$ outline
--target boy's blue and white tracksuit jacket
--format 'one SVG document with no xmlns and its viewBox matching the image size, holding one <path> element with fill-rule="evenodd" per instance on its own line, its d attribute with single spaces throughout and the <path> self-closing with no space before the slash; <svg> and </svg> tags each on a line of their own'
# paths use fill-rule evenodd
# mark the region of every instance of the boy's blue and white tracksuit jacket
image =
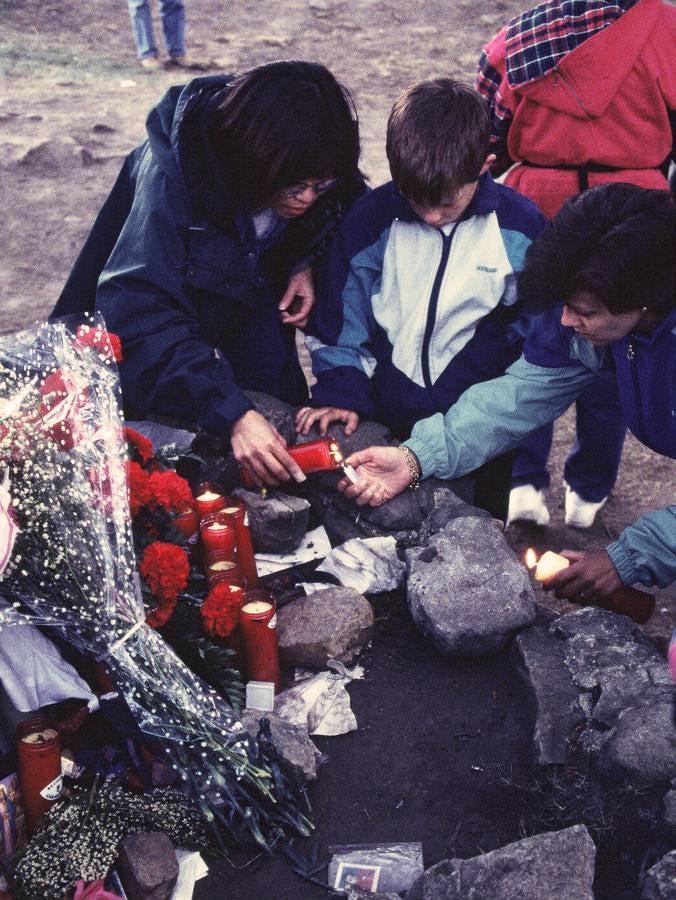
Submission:
<svg viewBox="0 0 676 900">
<path fill-rule="evenodd" d="M 441 230 L 424 224 L 390 182 L 362 197 L 344 219 L 334 239 L 325 276 L 306 339 L 317 381 L 312 390 L 312 405 L 348 408 L 387 424 L 397 433 L 407 435 L 415 422 L 434 413 L 447 411 L 470 385 L 499 375 L 518 357 L 528 321 L 516 297 L 516 275 L 523 267 L 525 252 L 546 221 L 530 201 L 486 175 L 480 177 L 477 193 L 459 221 Z"/>
</svg>

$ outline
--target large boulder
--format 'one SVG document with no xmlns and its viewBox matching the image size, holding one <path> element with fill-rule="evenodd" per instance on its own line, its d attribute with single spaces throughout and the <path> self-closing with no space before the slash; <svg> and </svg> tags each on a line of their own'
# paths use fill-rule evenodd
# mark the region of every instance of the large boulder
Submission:
<svg viewBox="0 0 676 900">
<path fill-rule="evenodd" d="M 414 547 L 405 551 L 409 572 L 407 590 L 407 601 L 413 619 L 443 653 L 454 656 L 479 656 L 493 653 L 508 643 L 518 631 L 532 623 L 535 618 L 534 595 L 527 570 L 517 559 L 494 520 L 472 517 L 461 517 L 452 520 L 436 534 L 432 534 L 424 547 Z"/>
<path fill-rule="evenodd" d="M 593 885 L 595 850 L 594 844 L 584 825 L 576 825 L 561 831 L 542 834 L 522 840 L 473 858 L 446 860 L 427 870 L 410 889 L 406 896 L 408 900 L 534 900 L 553 898 L 557 900 L 594 900 Z"/>
<path fill-rule="evenodd" d="M 278 610 L 280 662 L 286 666 L 302 666 L 319 669 L 324 668 L 331 658 L 347 665 L 354 661 L 371 639 L 374 625 L 374 614 L 370 603 L 353 588 L 333 587 L 315 592 L 292 602 Z"/>
</svg>

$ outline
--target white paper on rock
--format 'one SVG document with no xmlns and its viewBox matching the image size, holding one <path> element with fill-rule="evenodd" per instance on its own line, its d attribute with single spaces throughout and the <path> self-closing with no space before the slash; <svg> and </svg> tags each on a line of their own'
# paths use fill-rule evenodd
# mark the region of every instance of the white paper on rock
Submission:
<svg viewBox="0 0 676 900">
<path fill-rule="evenodd" d="M 360 665 L 348 670 L 341 662 L 329 660 L 327 664 L 331 670 L 315 674 L 301 669 L 294 684 L 276 697 L 274 712 L 293 724 L 303 727 L 311 734 L 325 736 L 344 734 L 357 729 L 357 722 L 350 704 L 350 699 L 345 686 L 351 680 L 364 678 L 364 673 Z"/>
<path fill-rule="evenodd" d="M 255 555 L 257 572 L 260 577 L 274 573 L 297 565 L 326 557 L 331 551 L 331 545 L 327 534 L 323 526 L 318 527 L 307 532 L 298 547 L 290 553 L 282 554 L 259 553 Z"/>
<path fill-rule="evenodd" d="M 5 625 L 0 631 L 0 681 L 14 707 L 21 712 L 37 710 L 43 706 L 74 698 L 94 700 L 95 696 L 87 684 L 70 664 L 64 660 L 56 646 L 35 627 L 16 611 L 10 610 Z M 0 596 L 0 609 L 7 609 L 10 605 Z"/>
<path fill-rule="evenodd" d="M 403 583 L 406 573 L 406 564 L 396 555 L 396 539 L 390 536 L 351 539 L 334 549 L 317 568 L 317 572 L 326 572 L 336 576 L 342 585 L 353 588 L 362 594 L 383 592 L 396 589 Z"/>
</svg>

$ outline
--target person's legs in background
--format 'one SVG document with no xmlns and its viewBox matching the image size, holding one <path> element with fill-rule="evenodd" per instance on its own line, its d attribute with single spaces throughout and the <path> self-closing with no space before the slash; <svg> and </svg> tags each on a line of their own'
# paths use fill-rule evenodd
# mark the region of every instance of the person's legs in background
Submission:
<svg viewBox="0 0 676 900">
<path fill-rule="evenodd" d="M 149 71 L 159 69 L 159 62 L 157 58 L 157 49 L 154 38 L 149 0 L 127 0 L 129 13 L 138 56 L 141 62 L 141 66 Z"/>
<path fill-rule="evenodd" d="M 516 521 L 530 521 L 543 526 L 549 523 L 550 515 L 545 503 L 544 491 L 549 487 L 550 477 L 546 467 L 553 436 L 553 423 L 542 427 L 527 437 L 515 450 L 512 473 L 512 489 L 510 493 L 507 524 Z"/>
<path fill-rule="evenodd" d="M 170 62 L 180 65 L 186 63 L 185 34 L 185 12 L 183 0 L 160 0 L 160 12 L 165 41 Z"/>
<path fill-rule="evenodd" d="M 565 523 L 575 527 L 586 528 L 592 525 L 597 512 L 603 506 L 615 483 L 617 477 L 626 430 L 615 379 L 601 376 L 580 395 L 576 404 L 576 422 L 577 440 L 564 465 L 564 479 L 567 484 L 565 502 Z"/>
<path fill-rule="evenodd" d="M 564 465 L 564 479 L 566 483 L 565 510 L 565 523 L 574 527 L 586 528 L 591 526 L 599 509 L 603 506 L 616 481 L 626 429 L 623 418 L 616 384 L 613 378 L 601 374 L 579 397 L 576 404 L 576 441 Z M 516 449 L 512 477 L 508 521 L 531 521 L 540 525 L 548 525 L 550 516 L 545 503 L 544 492 L 550 481 L 546 466 L 552 440 L 553 424 L 544 427 L 531 435 Z"/>
</svg>

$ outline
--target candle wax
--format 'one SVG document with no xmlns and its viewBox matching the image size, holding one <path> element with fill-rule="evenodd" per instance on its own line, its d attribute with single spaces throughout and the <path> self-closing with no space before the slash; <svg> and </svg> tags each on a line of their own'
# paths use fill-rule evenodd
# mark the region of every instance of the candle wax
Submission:
<svg viewBox="0 0 676 900">
<path fill-rule="evenodd" d="M 24 743 L 43 743 L 52 740 L 58 736 L 58 733 L 52 729 L 48 728 L 38 732 L 33 732 L 21 738 Z"/>
<path fill-rule="evenodd" d="M 202 501 L 206 502 L 211 501 L 218 499 L 221 495 L 217 493 L 210 491 L 205 491 L 196 498 L 198 501 Z"/>
<path fill-rule="evenodd" d="M 537 564 L 535 571 L 535 580 L 542 582 L 546 581 L 550 578 L 570 565 L 570 561 L 559 554 L 547 550 L 542 556 Z"/>
<path fill-rule="evenodd" d="M 253 614 L 263 613 L 268 611 L 273 607 L 269 603 L 262 601 L 253 601 L 248 603 L 247 603 L 242 607 L 242 611 L 246 613 Z"/>
<path fill-rule="evenodd" d="M 210 571 L 218 572 L 231 570 L 235 568 L 235 563 L 225 560 L 212 562 L 208 567 Z"/>
</svg>

